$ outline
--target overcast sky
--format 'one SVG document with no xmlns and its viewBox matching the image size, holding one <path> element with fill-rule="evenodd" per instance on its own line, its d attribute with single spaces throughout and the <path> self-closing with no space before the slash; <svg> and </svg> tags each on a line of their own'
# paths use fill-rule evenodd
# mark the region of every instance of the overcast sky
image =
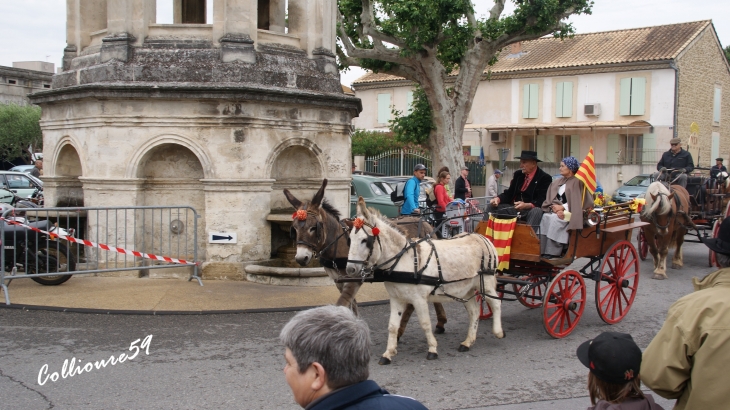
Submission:
<svg viewBox="0 0 730 410">
<path fill-rule="evenodd" d="M 66 0 L 0 0 L 2 11 L 0 17 L 0 65 L 11 66 L 13 61 L 49 61 L 60 67 L 65 41 Z M 579 33 L 613 30 L 712 19 L 722 45 L 726 46 L 730 44 L 730 0 L 596 0 L 592 15 L 570 18 Z M 158 8 L 157 23 L 172 23 L 172 0 L 157 0 Z M 359 69 L 353 69 L 341 76 L 342 83 L 348 85 L 364 73 Z M 493 1 L 475 0 L 477 14 L 486 14 L 491 6 Z M 504 12 L 512 11 L 509 6 Z M 213 9 L 209 6 L 209 15 Z M 210 5 L 213 0 L 207 0 Z"/>
</svg>

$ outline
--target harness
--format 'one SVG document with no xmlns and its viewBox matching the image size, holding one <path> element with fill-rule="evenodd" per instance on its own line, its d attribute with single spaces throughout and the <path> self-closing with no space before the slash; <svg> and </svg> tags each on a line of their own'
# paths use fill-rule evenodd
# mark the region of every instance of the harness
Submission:
<svg viewBox="0 0 730 410">
<path fill-rule="evenodd" d="M 327 240 L 327 233 L 324 227 L 324 223 L 320 220 L 320 216 L 317 212 L 304 208 L 296 211 L 293 215 L 294 220 L 304 221 L 310 217 L 315 218 L 317 234 L 319 244 L 313 244 L 307 241 L 301 240 L 296 240 L 296 245 L 303 245 L 311 249 L 313 253 L 313 258 L 319 258 L 320 265 L 324 267 L 338 270 L 346 268 L 347 258 L 339 258 L 327 259 L 323 254 L 334 244 L 335 246 L 333 255 L 337 255 L 337 243 L 342 236 L 349 234 L 349 227 L 345 224 L 343 220 L 338 221 L 342 229 L 342 233 L 335 237 L 332 241 L 321 247 Z M 294 238 L 296 238 L 296 230 L 293 223 L 290 234 Z M 348 237 L 348 247 L 350 241 Z"/>
</svg>

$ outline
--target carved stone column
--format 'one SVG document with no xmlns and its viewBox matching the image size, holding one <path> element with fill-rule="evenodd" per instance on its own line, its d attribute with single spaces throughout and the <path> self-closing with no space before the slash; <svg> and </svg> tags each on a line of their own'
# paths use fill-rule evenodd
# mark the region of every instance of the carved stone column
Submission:
<svg viewBox="0 0 730 410">
<path fill-rule="evenodd" d="M 215 0 L 214 7 L 214 40 L 217 40 L 221 47 L 221 61 L 226 62 L 240 61 L 250 63 L 256 63 L 256 57 L 254 46 L 256 40 L 257 20 L 256 22 L 257 0 Z"/>
</svg>

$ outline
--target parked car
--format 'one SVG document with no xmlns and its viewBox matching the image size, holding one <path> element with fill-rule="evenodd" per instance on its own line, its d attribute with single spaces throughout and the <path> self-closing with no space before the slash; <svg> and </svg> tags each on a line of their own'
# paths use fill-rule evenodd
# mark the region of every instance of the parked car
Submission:
<svg viewBox="0 0 730 410">
<path fill-rule="evenodd" d="M 617 203 L 621 203 L 629 201 L 635 198 L 643 198 L 649 185 L 654 181 L 652 174 L 641 174 L 632 178 L 616 190 L 612 197 L 612 200 Z"/>
<path fill-rule="evenodd" d="M 19 165 L 13 167 L 9 169 L 9 171 L 16 172 L 29 173 L 34 167 L 35 169 L 35 165 Z"/>
<path fill-rule="evenodd" d="M 6 189 L 11 191 L 23 198 L 29 198 L 37 190 L 42 191 L 44 182 L 28 174 L 20 172 L 4 171 L 0 171 L 0 188 Z M 0 199 L 0 202 L 10 203 L 12 197 Z"/>
<path fill-rule="evenodd" d="M 365 200 L 368 207 L 375 208 L 382 214 L 388 217 L 397 217 L 399 214 L 399 207 L 394 204 L 391 199 L 390 194 L 393 190 L 392 186 L 382 178 L 363 175 L 352 175 L 351 190 L 351 199 L 350 216 L 356 216 L 358 196 L 362 196 Z"/>
</svg>

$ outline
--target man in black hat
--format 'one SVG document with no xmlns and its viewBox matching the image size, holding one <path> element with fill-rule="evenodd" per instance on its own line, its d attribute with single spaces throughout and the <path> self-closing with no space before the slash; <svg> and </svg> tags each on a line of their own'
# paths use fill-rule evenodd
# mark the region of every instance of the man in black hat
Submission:
<svg viewBox="0 0 730 410">
<path fill-rule="evenodd" d="M 523 150 L 520 156 L 515 158 L 520 160 L 520 170 L 515 172 L 507 190 L 490 201 L 490 211 L 503 215 L 516 215 L 518 211 L 522 218 L 526 220 L 529 225 L 539 226 L 543 213 L 541 207 L 546 198 L 547 191 L 552 181 L 552 177 L 537 166 L 539 160 L 536 152 Z"/>
<path fill-rule="evenodd" d="M 687 175 L 694 170 L 694 165 L 692 155 L 687 151 L 682 149 L 681 144 L 681 139 L 675 138 L 670 140 L 670 150 L 663 153 L 662 157 L 658 163 L 656 168 L 658 172 L 654 174 L 654 178 L 663 181 L 672 181 L 676 180 L 674 183 L 686 189 L 687 179 Z M 662 173 L 662 168 L 673 171 Z"/>
<path fill-rule="evenodd" d="M 716 158 L 716 165 L 712 166 L 710 170 L 710 187 L 713 188 L 716 186 L 716 182 L 718 178 L 718 175 L 722 172 L 726 173 L 721 180 L 727 179 L 727 168 L 723 164 L 723 158 Z"/>
<path fill-rule="evenodd" d="M 670 307 L 663 326 L 644 352 L 641 369 L 642 382 L 665 399 L 677 399 L 674 410 L 691 409 L 715 409 L 726 408 L 730 402 L 730 392 L 725 378 L 730 367 L 730 268 L 730 218 L 725 218 L 721 225 L 718 238 L 702 239 L 706 246 L 716 253 L 718 265 L 723 268 L 706 276 L 702 279 L 693 278 L 694 292 L 681 298 Z"/>
</svg>

